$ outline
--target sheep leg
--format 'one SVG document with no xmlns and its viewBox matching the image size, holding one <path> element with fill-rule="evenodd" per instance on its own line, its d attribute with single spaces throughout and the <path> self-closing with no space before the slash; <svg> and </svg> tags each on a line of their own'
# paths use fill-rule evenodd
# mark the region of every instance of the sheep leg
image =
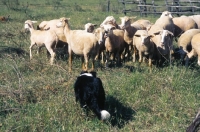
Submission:
<svg viewBox="0 0 200 132">
<path fill-rule="evenodd" d="M 198 64 L 200 67 L 200 56 L 198 54 Z"/>
<path fill-rule="evenodd" d="M 194 49 L 193 49 L 187 54 L 185 62 L 185 66 L 187 67 L 189 63 L 189 59 L 191 59 L 194 55 L 195 57 L 196 53 Z"/>
<path fill-rule="evenodd" d="M 121 58 L 119 52 L 118 52 L 116 56 L 117 56 L 117 66 L 120 66 Z"/>
<path fill-rule="evenodd" d="M 145 64 L 146 57 L 143 57 L 143 61 Z"/>
<path fill-rule="evenodd" d="M 33 42 L 29 48 L 30 50 L 30 61 L 32 58 L 32 47 L 36 44 L 34 43 Z"/>
<path fill-rule="evenodd" d="M 152 65 L 153 55 L 149 55 L 149 57 L 148 62 L 149 60 L 148 64 L 150 69 L 150 73 L 152 73 Z"/>
<path fill-rule="evenodd" d="M 136 54 L 134 50 L 132 57 L 134 59 L 131 61 L 135 62 L 136 58 L 135 60 Z"/>
<path fill-rule="evenodd" d="M 53 50 L 50 46 L 46 46 L 47 49 L 51 56 L 50 60 L 50 64 L 53 65 L 54 63 L 55 53 L 54 48 Z"/>
<path fill-rule="evenodd" d="M 96 58 L 92 57 L 92 71 L 94 71 L 95 67 L 95 59 Z"/>
<path fill-rule="evenodd" d="M 109 55 L 109 51 L 106 51 L 106 57 L 105 66 L 108 67 L 109 57 L 110 59 Z"/>
<path fill-rule="evenodd" d="M 132 60 L 133 58 L 133 62 L 136 62 L 136 54 L 137 50 L 135 46 L 133 46 L 133 53 L 132 58 L 133 56 Z"/>
<path fill-rule="evenodd" d="M 87 71 L 88 69 L 88 55 L 86 55 L 88 54 L 84 55 L 85 61 L 85 68 L 83 70 Z"/>
<path fill-rule="evenodd" d="M 139 51 L 139 60 L 140 64 L 142 61 L 143 55 L 141 51 Z"/>
<path fill-rule="evenodd" d="M 40 52 L 42 47 L 40 45 L 37 50 L 37 51 L 38 56 Z"/>
<path fill-rule="evenodd" d="M 104 51 L 102 51 L 101 54 L 101 63 L 104 64 Z"/>
<path fill-rule="evenodd" d="M 68 57 L 69 69 L 70 72 L 72 69 L 72 51 L 70 45 L 68 48 L 69 59 Z"/>
<path fill-rule="evenodd" d="M 82 70 L 85 70 L 85 65 L 84 60 L 84 56 L 81 56 L 81 58 Z"/>
<path fill-rule="evenodd" d="M 111 66 L 113 66 L 116 56 L 116 53 L 113 53 L 111 54 L 113 58 L 111 58 Z"/>
</svg>

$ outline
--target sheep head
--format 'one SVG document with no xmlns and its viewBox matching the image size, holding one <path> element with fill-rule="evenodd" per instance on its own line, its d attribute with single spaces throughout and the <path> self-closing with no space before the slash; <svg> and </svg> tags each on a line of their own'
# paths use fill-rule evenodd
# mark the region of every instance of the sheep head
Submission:
<svg viewBox="0 0 200 132">
<path fill-rule="evenodd" d="M 172 13 L 168 11 L 164 11 L 164 13 L 163 11 L 160 17 L 164 17 L 167 16 L 171 18 L 173 18 L 172 14 L 170 14 Z"/>
<path fill-rule="evenodd" d="M 110 24 L 116 25 L 116 21 L 114 17 L 113 16 L 110 16 L 106 17 L 106 18 L 100 25 L 100 27 L 103 27 L 103 25 Z"/>
<path fill-rule="evenodd" d="M 102 29 L 103 27 L 105 31 L 108 32 L 111 30 L 116 29 L 116 27 L 112 24 L 105 24 L 101 25 Z"/>
<path fill-rule="evenodd" d="M 130 17 L 126 16 L 124 17 L 120 17 L 121 21 L 120 27 L 121 29 L 125 29 L 131 25 L 131 22 L 137 17 Z"/>
<path fill-rule="evenodd" d="M 153 35 L 149 35 L 147 31 L 145 30 L 139 30 L 133 35 L 136 37 L 140 37 L 141 41 L 141 45 L 144 45 L 149 43 L 151 37 L 153 37 Z"/>
<path fill-rule="evenodd" d="M 97 28 L 94 33 L 97 39 L 98 39 L 98 43 L 101 44 L 104 42 L 105 36 L 104 36 L 106 31 L 102 28 L 100 27 L 101 28 Z"/>
<path fill-rule="evenodd" d="M 86 24 L 85 25 L 85 31 L 88 32 L 92 33 L 94 30 L 95 26 L 98 26 L 96 24 L 88 23 Z"/>
<path fill-rule="evenodd" d="M 171 38 L 173 35 L 173 33 L 167 30 L 161 30 L 157 31 L 153 33 L 155 37 L 155 35 L 160 35 L 161 40 L 160 38 L 160 43 L 163 47 L 164 46 L 166 45 L 164 44 L 166 39 L 170 39 L 168 38 L 173 39 Z"/>
<path fill-rule="evenodd" d="M 64 27 L 67 23 L 68 25 L 68 21 L 71 19 L 69 18 L 62 17 L 61 19 L 60 17 L 60 21 L 55 25 L 59 28 L 60 27 Z"/>
<path fill-rule="evenodd" d="M 28 20 L 24 22 L 26 23 L 25 24 L 24 27 L 26 31 L 30 29 L 30 28 L 33 29 L 34 29 L 33 24 L 33 23 L 37 23 L 37 21 L 35 21 Z"/>
</svg>

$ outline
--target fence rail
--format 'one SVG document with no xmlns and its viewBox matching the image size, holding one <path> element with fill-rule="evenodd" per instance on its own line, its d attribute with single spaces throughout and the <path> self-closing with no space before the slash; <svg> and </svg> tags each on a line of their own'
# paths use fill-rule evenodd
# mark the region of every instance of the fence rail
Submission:
<svg viewBox="0 0 200 132">
<path fill-rule="evenodd" d="M 196 14 L 200 14 L 200 0 L 165 0 L 161 1 L 151 0 L 118 0 L 118 2 L 124 5 L 124 7 L 123 11 L 125 15 L 129 12 L 140 12 L 141 17 L 142 16 L 144 15 L 146 16 L 148 14 L 152 14 L 157 15 L 155 14 L 160 14 L 164 11 L 166 11 L 166 10 L 171 12 L 174 14 L 180 15 L 191 14 L 195 15 Z M 133 6 L 130 6 L 131 5 Z"/>
</svg>

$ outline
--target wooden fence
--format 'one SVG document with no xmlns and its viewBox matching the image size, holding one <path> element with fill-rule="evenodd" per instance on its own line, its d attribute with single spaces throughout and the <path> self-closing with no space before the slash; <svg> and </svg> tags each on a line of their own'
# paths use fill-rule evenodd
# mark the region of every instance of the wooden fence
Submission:
<svg viewBox="0 0 200 132">
<path fill-rule="evenodd" d="M 161 14 L 162 12 L 167 10 L 168 11 L 172 12 L 172 14 L 177 14 L 178 16 L 181 15 L 185 15 L 189 14 L 191 15 L 200 14 L 200 0 L 161 0 L 163 1 L 159 0 L 118 0 L 119 3 L 123 4 L 123 11 L 125 15 L 129 12 L 139 12 L 141 16 L 151 14 L 157 15 L 155 14 Z"/>
</svg>

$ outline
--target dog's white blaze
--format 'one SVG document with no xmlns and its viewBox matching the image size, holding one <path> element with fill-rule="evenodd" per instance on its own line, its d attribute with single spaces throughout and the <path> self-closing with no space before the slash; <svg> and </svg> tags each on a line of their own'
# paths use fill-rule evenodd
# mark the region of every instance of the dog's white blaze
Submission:
<svg viewBox="0 0 200 132">
<path fill-rule="evenodd" d="M 84 73 L 79 76 L 83 76 L 84 75 L 93 77 L 94 76 L 90 73 Z"/>
<path fill-rule="evenodd" d="M 102 110 L 101 113 L 101 120 L 106 120 L 110 118 L 110 113 L 108 111 L 104 110 Z"/>
</svg>

